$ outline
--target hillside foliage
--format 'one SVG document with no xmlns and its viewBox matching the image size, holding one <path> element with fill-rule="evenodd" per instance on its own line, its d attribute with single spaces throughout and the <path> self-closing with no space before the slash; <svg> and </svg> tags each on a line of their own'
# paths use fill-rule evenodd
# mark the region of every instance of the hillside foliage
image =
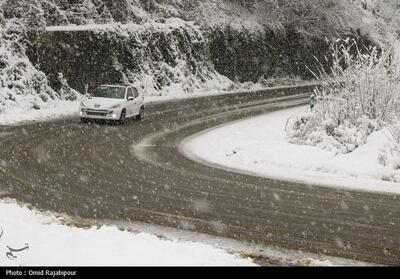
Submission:
<svg viewBox="0 0 400 279">
<path fill-rule="evenodd" d="M 33 104 L 60 98 L 74 98 L 75 92 L 67 88 L 68 84 L 81 91 L 85 83 L 94 84 L 107 80 L 118 82 L 122 79 L 150 87 L 149 94 L 167 94 L 178 91 L 189 93 L 198 90 L 219 90 L 237 84 L 249 82 L 269 85 L 268 81 L 282 78 L 309 79 L 313 77 L 306 67 L 316 71 L 315 56 L 322 62 L 328 53 L 329 42 L 345 37 L 357 39 L 362 44 L 385 45 L 396 36 L 399 24 L 398 15 L 399 8 L 396 0 L 206 0 L 18 0 L 0 0 L 0 19 L 1 31 L 0 46 L 2 50 L 0 65 L 2 69 L 0 95 L 4 111 L 6 104 L 20 105 L 15 100 L 22 96 L 34 107 L 41 107 Z M 108 31 L 79 33 L 67 32 L 56 35 L 43 32 L 45 27 L 54 26 L 89 25 L 94 24 L 113 25 Z M 81 52 L 86 52 L 87 59 L 82 60 Z M 107 62 L 100 67 L 96 66 L 103 60 Z M 105 47 L 110 41 L 113 46 L 109 48 Z"/>
</svg>

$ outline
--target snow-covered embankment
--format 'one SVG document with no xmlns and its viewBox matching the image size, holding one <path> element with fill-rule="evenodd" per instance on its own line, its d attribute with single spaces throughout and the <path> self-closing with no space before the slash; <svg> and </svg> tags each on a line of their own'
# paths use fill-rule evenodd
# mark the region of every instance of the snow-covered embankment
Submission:
<svg viewBox="0 0 400 279">
<path fill-rule="evenodd" d="M 126 231 L 122 231 L 115 227 L 109 226 L 82 228 L 72 227 L 61 224 L 59 218 L 20 206 L 13 201 L 0 201 L 0 266 L 102 266 L 128 266 L 171 265 L 215 265 L 219 266 L 254 265 L 253 261 L 229 253 L 222 249 L 197 242 L 163 240 L 154 235 L 143 233 L 134 233 Z M 13 252 L 9 249 L 24 249 L 19 252 Z"/>
<path fill-rule="evenodd" d="M 381 150 L 388 140 L 385 130 L 378 131 L 369 136 L 366 144 L 347 154 L 339 154 L 321 149 L 314 146 L 298 145 L 289 143 L 286 138 L 285 126 L 289 117 L 305 112 L 307 108 L 303 106 L 270 113 L 257 117 L 221 126 L 191 137 L 183 143 L 182 150 L 194 159 L 222 167 L 266 177 L 331 187 L 342 187 L 359 190 L 393 193 L 400 193 L 400 184 L 386 181 L 388 177 L 399 175 L 396 171 L 379 164 L 378 158 Z"/>
</svg>

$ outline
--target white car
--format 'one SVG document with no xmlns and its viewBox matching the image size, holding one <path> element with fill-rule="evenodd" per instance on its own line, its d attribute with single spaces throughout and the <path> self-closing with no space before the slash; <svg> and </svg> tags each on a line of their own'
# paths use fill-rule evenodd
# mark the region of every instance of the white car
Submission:
<svg viewBox="0 0 400 279">
<path fill-rule="evenodd" d="M 82 122 L 86 122 L 90 119 L 96 119 L 120 121 L 122 124 L 128 118 L 134 117 L 142 121 L 144 120 L 144 112 L 145 108 L 144 103 L 144 98 L 134 86 L 125 84 L 119 84 L 117 85 L 100 85 L 90 94 L 86 94 L 84 99 L 81 101 L 79 111 Z"/>
</svg>

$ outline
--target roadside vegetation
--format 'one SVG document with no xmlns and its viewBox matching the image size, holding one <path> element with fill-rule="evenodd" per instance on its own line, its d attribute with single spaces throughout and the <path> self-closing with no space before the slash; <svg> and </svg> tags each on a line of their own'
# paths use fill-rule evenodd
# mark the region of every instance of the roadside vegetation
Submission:
<svg viewBox="0 0 400 279">
<path fill-rule="evenodd" d="M 365 144 L 371 134 L 378 131 L 385 134 L 388 140 L 383 144 L 381 152 L 377 159 L 379 163 L 396 170 L 400 170 L 400 71 L 398 55 L 399 51 L 393 43 L 390 47 L 379 48 L 375 47 L 366 49 L 362 46 L 358 46 L 355 41 L 347 40 L 340 40 L 331 46 L 332 56 L 332 66 L 329 70 L 320 65 L 318 73 L 313 73 L 322 86 L 314 91 L 318 98 L 318 102 L 314 111 L 309 111 L 289 119 L 286 128 L 288 140 L 293 143 L 300 144 L 313 145 L 333 152 L 346 154 Z"/>
<path fill-rule="evenodd" d="M 69 87 L 65 79 L 60 76 L 59 81 L 60 85 L 59 90 L 55 90 L 49 85 L 47 75 L 36 68 L 26 55 L 26 47 L 30 43 L 26 40 L 27 36 L 29 20 L 23 21 L 15 19 L 5 21 L 0 12 L 0 114 L 5 110 L 9 110 L 15 108 L 23 109 L 24 111 L 35 110 L 39 110 L 50 103 L 62 100 L 75 100 L 79 93 Z"/>
</svg>

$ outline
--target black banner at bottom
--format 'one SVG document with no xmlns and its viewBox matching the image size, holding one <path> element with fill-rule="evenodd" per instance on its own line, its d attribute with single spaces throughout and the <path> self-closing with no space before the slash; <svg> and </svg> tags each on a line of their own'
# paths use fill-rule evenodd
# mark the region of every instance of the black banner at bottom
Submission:
<svg viewBox="0 0 400 279">
<path fill-rule="evenodd" d="M 115 276 L 123 278 L 130 276 L 137 278 L 141 275 L 161 274 L 163 276 L 170 275 L 195 276 L 202 276 L 210 274 L 215 275 L 220 275 L 224 277 L 231 275 L 234 276 L 287 276 L 307 276 L 307 278 L 313 277 L 321 279 L 321 275 L 325 277 L 330 276 L 334 277 L 346 275 L 359 277 L 365 274 L 367 276 L 379 275 L 379 276 L 392 274 L 396 276 L 400 275 L 400 267 L 0 267 L 0 278 L 19 278 L 23 277 L 28 278 L 84 278 L 103 277 L 107 278 Z"/>
</svg>

